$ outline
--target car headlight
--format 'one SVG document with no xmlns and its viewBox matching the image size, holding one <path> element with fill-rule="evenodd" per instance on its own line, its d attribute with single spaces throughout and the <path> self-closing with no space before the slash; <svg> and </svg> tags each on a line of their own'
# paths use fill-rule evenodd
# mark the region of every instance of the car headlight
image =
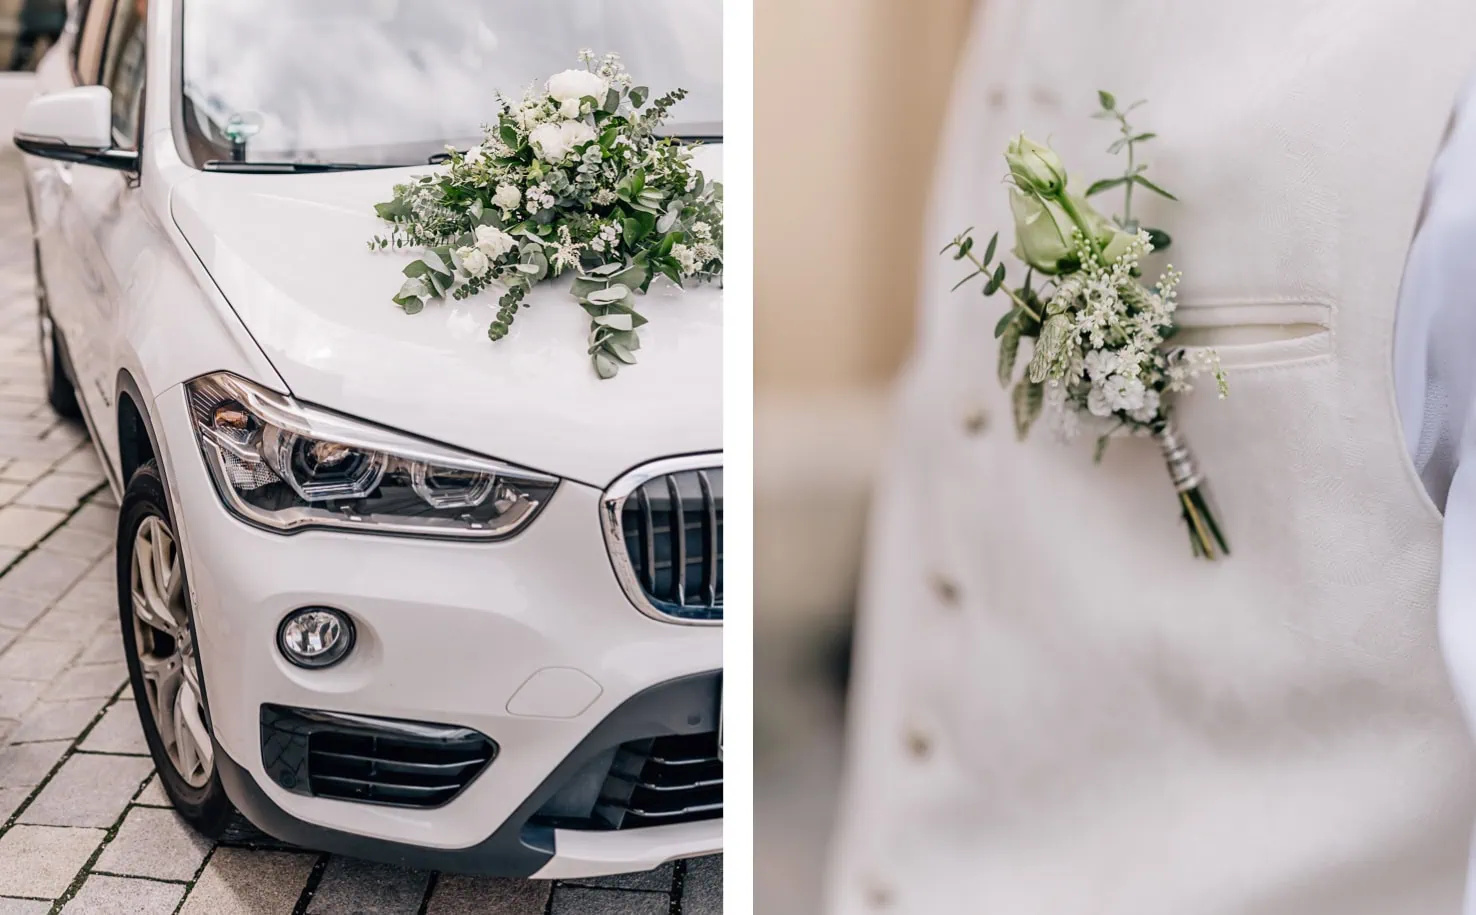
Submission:
<svg viewBox="0 0 1476 915">
<path fill-rule="evenodd" d="M 197 437 L 204 459 L 227 506 L 246 520 L 281 531 L 326 527 L 378 532 L 492 540 L 511 536 L 531 521 L 554 493 L 559 479 L 430 443 L 321 409 L 309 407 L 225 373 L 198 378 L 186 384 Z"/>
</svg>

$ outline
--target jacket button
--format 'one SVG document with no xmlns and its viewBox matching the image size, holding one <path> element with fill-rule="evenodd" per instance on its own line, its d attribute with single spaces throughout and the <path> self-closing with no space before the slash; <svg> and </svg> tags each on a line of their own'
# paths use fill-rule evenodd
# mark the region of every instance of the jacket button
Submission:
<svg viewBox="0 0 1476 915">
<path fill-rule="evenodd" d="M 988 415 L 983 409 L 974 409 L 967 412 L 963 419 L 963 429 L 969 436 L 979 436 L 986 430 L 988 423 Z"/>
<path fill-rule="evenodd" d="M 959 586 L 951 579 L 941 575 L 935 575 L 933 579 L 933 589 L 938 600 L 950 608 L 958 606 L 960 598 Z"/>
<path fill-rule="evenodd" d="M 905 736 L 905 742 L 908 753 L 915 759 L 920 760 L 926 759 L 932 752 L 932 742 L 928 735 L 919 729 L 914 728 L 908 730 Z"/>
</svg>

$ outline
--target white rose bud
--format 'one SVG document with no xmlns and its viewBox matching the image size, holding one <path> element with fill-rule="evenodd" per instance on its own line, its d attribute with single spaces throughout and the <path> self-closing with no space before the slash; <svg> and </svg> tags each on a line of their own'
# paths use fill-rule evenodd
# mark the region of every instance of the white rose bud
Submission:
<svg viewBox="0 0 1476 915">
<path fill-rule="evenodd" d="M 469 275 L 473 277 L 480 277 L 486 274 L 491 265 L 487 255 L 477 248 L 473 247 L 462 247 L 456 252 L 461 262 L 462 269 Z"/>
<path fill-rule="evenodd" d="M 521 193 L 516 186 L 509 184 L 503 184 L 498 186 L 493 197 L 493 204 L 505 210 L 512 210 L 519 206 L 521 199 Z"/>
<path fill-rule="evenodd" d="M 591 97 L 603 103 L 609 87 L 603 78 L 587 70 L 576 70 L 570 69 L 557 74 L 550 78 L 547 84 L 548 95 L 562 103 L 571 99 L 577 101 L 585 97 Z"/>
<path fill-rule="evenodd" d="M 1067 172 L 1059 157 L 1048 147 L 1031 141 L 1022 133 L 1008 144 L 1005 156 L 1011 173 L 1021 189 L 1027 192 L 1032 191 L 1050 197 L 1063 192 L 1067 182 Z"/>
<path fill-rule="evenodd" d="M 580 99 L 570 98 L 562 101 L 560 109 L 560 112 L 563 117 L 569 119 L 574 119 L 580 116 L 581 103 Z"/>
<path fill-rule="evenodd" d="M 494 226 L 483 225 L 476 227 L 475 232 L 477 250 L 487 258 L 494 262 L 517 247 L 517 242 L 511 235 Z"/>
</svg>

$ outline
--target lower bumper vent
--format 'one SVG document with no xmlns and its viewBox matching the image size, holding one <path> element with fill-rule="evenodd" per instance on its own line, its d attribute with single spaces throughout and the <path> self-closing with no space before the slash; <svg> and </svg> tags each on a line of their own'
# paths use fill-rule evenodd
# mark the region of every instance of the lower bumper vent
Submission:
<svg viewBox="0 0 1476 915">
<path fill-rule="evenodd" d="M 496 757 L 497 745 L 479 732 L 467 728 L 263 705 L 260 720 L 263 762 L 268 775 L 281 787 L 299 794 L 395 806 L 430 808 L 442 806 L 457 796 Z"/>
<path fill-rule="evenodd" d="M 621 830 L 723 818 L 723 763 L 717 756 L 717 732 L 699 734 L 659 737 L 628 742 L 606 752 L 579 773 L 541 809 L 534 822 L 558 828 L 596 830 Z"/>
</svg>

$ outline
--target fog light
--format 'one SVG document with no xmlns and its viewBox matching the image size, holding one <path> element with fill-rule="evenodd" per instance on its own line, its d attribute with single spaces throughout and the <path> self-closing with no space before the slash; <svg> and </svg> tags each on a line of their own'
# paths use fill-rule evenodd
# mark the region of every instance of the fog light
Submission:
<svg viewBox="0 0 1476 915">
<path fill-rule="evenodd" d="M 284 619 L 278 630 L 278 645 L 281 652 L 292 663 L 303 668 L 323 668 L 336 663 L 346 656 L 353 646 L 355 634 L 352 622 L 345 614 L 331 608 L 310 607 L 294 611 Z"/>
</svg>

